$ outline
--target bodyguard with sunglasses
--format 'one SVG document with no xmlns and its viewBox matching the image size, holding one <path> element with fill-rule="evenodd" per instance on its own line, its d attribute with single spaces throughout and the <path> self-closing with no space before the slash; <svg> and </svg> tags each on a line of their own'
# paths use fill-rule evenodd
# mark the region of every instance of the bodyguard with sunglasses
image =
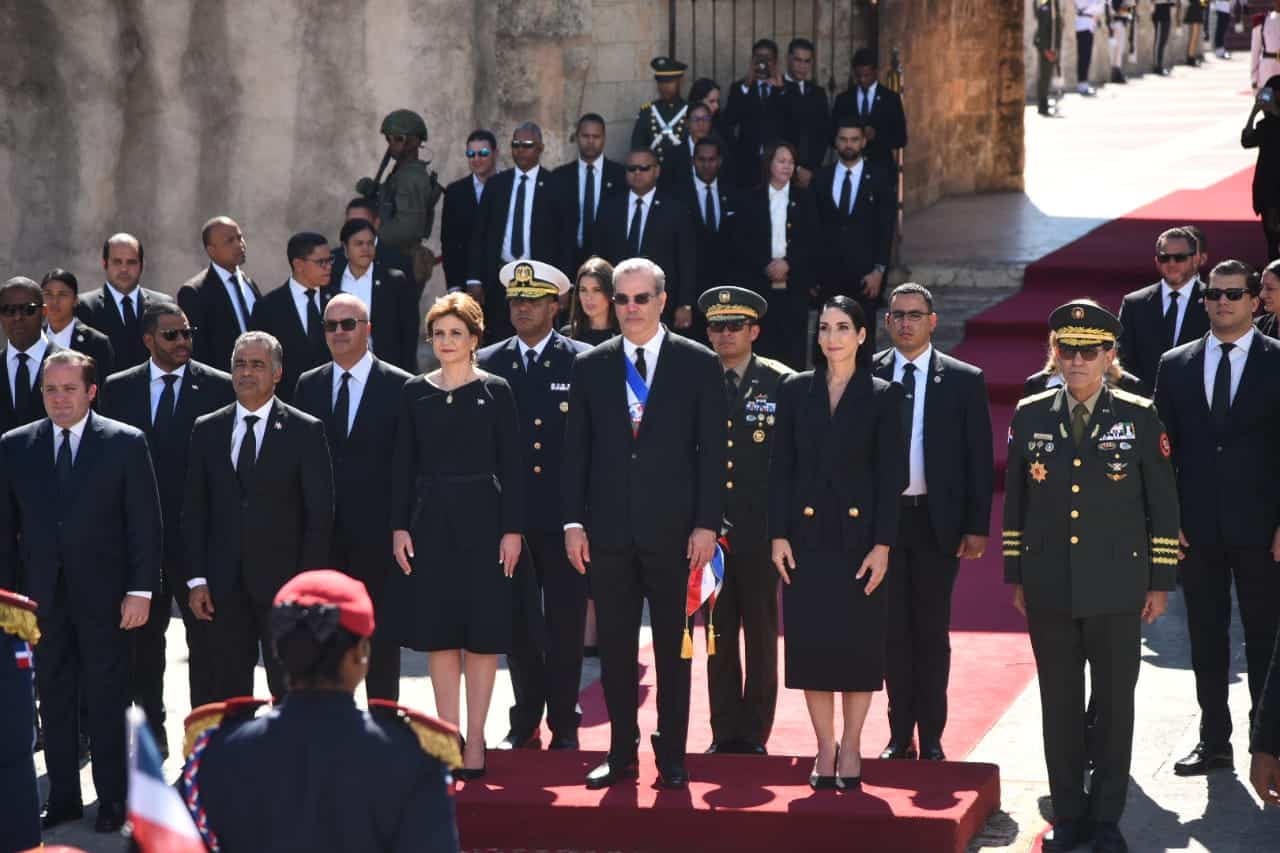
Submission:
<svg viewBox="0 0 1280 853">
<path fill-rule="evenodd" d="M 1169 431 L 1182 511 L 1181 550 L 1186 555 L 1181 568 L 1201 722 L 1198 746 L 1174 765 L 1177 775 L 1196 775 L 1233 766 L 1228 698 L 1232 583 L 1234 579 L 1244 632 L 1252 721 L 1262 692 L 1280 615 L 1280 496 L 1275 486 L 1280 476 L 1280 342 L 1258 332 L 1252 323 L 1260 289 L 1245 263 L 1229 259 L 1214 266 L 1204 297 L 1209 310 L 1210 334 L 1166 354 L 1160 363 L 1155 399 Z"/>
<path fill-rule="evenodd" d="M 147 362 L 108 377 L 99 394 L 101 414 L 141 430 L 146 436 L 158 482 L 163 528 L 162 584 L 159 593 L 153 597 L 149 619 L 132 637 L 133 667 L 130 697 L 143 708 L 162 751 L 166 753 L 163 681 L 165 666 L 165 631 L 169 622 L 171 596 L 176 599 L 183 617 L 190 657 L 189 674 L 191 708 L 215 700 L 210 675 L 213 666 L 207 624 L 195 619 L 187 605 L 181 515 L 190 438 L 195 419 L 234 401 L 230 374 L 193 360 L 195 331 L 184 312 L 171 301 L 150 302 L 141 319 L 142 340 L 151 355 Z"/>
<path fill-rule="evenodd" d="M 17 275 L 0 285 L 0 324 L 4 330 L 7 343 L 2 351 L 4 368 L 0 373 L 0 434 L 44 417 L 45 410 L 39 384 L 45 357 L 59 349 L 42 334 L 42 325 L 46 312 L 40 287 L 33 279 Z"/>
<path fill-rule="evenodd" d="M 463 151 L 468 169 L 468 175 L 449 184 L 445 192 L 441 224 L 441 261 L 444 268 L 447 290 L 452 291 L 464 289 L 467 283 L 471 238 L 476 225 L 481 199 L 487 182 L 497 171 L 498 151 L 494 134 L 486 129 L 475 129 L 468 135 Z"/>
<path fill-rule="evenodd" d="M 1104 380 L 1121 326 L 1112 314 L 1089 302 L 1079 301 L 1060 306 L 1050 317 L 1065 385 L 1021 400 L 1010 427 L 1003 530 L 1004 578 L 1015 586 L 1014 605 L 1026 616 L 1039 676 L 1044 745 L 1055 823 L 1043 846 L 1046 851 L 1068 851 L 1092 839 L 1095 851 L 1106 853 L 1128 850 L 1118 826 L 1128 790 L 1142 622 L 1154 622 L 1166 609 L 1168 591 L 1174 589 L 1177 560 L 1178 502 L 1167 434 L 1150 400 L 1108 387 Z M 1095 720 L 1087 748 L 1084 670 L 1088 663 Z M 1092 764 L 1086 793 L 1085 773 Z"/>
</svg>

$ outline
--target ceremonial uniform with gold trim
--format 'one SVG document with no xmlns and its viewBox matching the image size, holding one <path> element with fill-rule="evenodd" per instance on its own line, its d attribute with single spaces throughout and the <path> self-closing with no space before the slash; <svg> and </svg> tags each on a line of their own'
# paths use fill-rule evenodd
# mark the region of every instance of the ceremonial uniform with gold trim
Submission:
<svg viewBox="0 0 1280 853">
<path fill-rule="evenodd" d="M 40 804 L 36 770 L 32 754 L 35 732 L 34 678 L 34 655 L 31 646 L 39 640 L 34 601 L 16 593 L 0 589 L 0 813 L 0 851 L 21 850 L 38 847 L 41 841 Z"/>
<path fill-rule="evenodd" d="M 669 101 L 658 99 L 641 104 L 631 136 L 631 148 L 649 148 L 655 152 L 661 166 L 673 150 L 685 143 L 688 137 L 688 116 L 689 104 L 679 95 L 675 99 Z M 657 57 L 650 62 L 656 81 L 678 79 L 682 77 L 687 67 L 684 63 L 665 57 Z M 664 176 L 664 184 L 679 176 L 673 175 Z"/>
</svg>

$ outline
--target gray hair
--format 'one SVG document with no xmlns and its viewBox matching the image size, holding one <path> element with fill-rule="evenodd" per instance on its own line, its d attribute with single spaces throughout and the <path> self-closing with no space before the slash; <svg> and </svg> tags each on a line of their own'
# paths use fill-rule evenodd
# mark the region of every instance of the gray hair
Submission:
<svg viewBox="0 0 1280 853">
<path fill-rule="evenodd" d="M 270 353 L 273 369 L 278 370 L 283 370 L 284 355 L 282 346 L 276 337 L 263 331 L 250 331 L 241 334 L 235 341 L 231 358 L 233 368 L 237 353 L 246 345 L 263 345 L 267 347 Z"/>
<path fill-rule="evenodd" d="M 519 132 L 530 132 L 538 143 L 543 143 L 543 132 L 539 125 L 530 121 L 526 121 L 516 126 L 513 131 L 513 135 Z"/>
<path fill-rule="evenodd" d="M 637 257 L 624 260 L 613 269 L 614 286 L 626 275 L 645 274 L 651 277 L 654 281 L 656 291 L 660 293 L 665 292 L 665 274 L 661 267 L 647 258 Z"/>
</svg>

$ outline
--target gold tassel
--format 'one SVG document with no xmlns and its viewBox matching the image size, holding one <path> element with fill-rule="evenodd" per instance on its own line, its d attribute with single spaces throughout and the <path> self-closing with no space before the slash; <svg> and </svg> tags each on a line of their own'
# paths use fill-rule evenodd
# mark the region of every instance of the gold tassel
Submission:
<svg viewBox="0 0 1280 853">
<path fill-rule="evenodd" d="M 712 656 L 716 654 L 716 635 L 713 622 L 709 622 L 707 633 L 707 655 Z"/>
<path fill-rule="evenodd" d="M 693 653 L 692 638 L 687 623 L 684 629 L 681 653 L 681 658 L 686 660 L 693 658 Z"/>
</svg>

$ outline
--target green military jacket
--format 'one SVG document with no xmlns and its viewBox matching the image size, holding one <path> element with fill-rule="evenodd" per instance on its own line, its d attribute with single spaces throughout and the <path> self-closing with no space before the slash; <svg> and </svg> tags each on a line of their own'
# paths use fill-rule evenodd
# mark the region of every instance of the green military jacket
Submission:
<svg viewBox="0 0 1280 853">
<path fill-rule="evenodd" d="M 1179 508 L 1169 440 L 1151 400 L 1104 386 L 1097 401 L 1081 448 L 1071 439 L 1071 408 L 1065 387 L 1051 390 L 1020 400 L 1010 428 L 1003 529 L 1004 578 L 1007 583 L 1022 584 L 1028 609 L 1069 611 L 1074 618 L 1142 609 L 1148 590 L 1173 590 L 1178 559 Z"/>
<path fill-rule="evenodd" d="M 1057 51 L 1061 49 L 1063 30 L 1063 23 L 1059 4 L 1059 0 L 1036 0 L 1035 5 L 1036 29 L 1033 38 L 1033 45 L 1041 51 L 1050 50 Z"/>
<path fill-rule="evenodd" d="M 406 254 L 411 254 L 422 239 L 429 236 L 433 222 L 435 197 L 437 183 L 423 160 L 414 160 L 397 165 L 384 182 L 379 193 L 379 213 L 381 220 L 379 239 Z"/>
<path fill-rule="evenodd" d="M 638 113 L 631 139 L 631 148 L 649 148 L 654 151 L 661 165 L 668 153 L 674 148 L 686 142 L 688 135 L 688 110 L 690 105 L 681 97 L 672 102 L 656 101 L 643 104 Z"/>
<path fill-rule="evenodd" d="M 730 553 L 751 549 L 768 549 L 768 481 L 770 457 L 776 419 L 777 392 L 782 379 L 794 372 L 783 363 L 753 354 L 747 365 L 735 399 L 730 402 L 727 434 L 728 442 L 725 483 L 725 517 L 729 524 Z"/>
</svg>

